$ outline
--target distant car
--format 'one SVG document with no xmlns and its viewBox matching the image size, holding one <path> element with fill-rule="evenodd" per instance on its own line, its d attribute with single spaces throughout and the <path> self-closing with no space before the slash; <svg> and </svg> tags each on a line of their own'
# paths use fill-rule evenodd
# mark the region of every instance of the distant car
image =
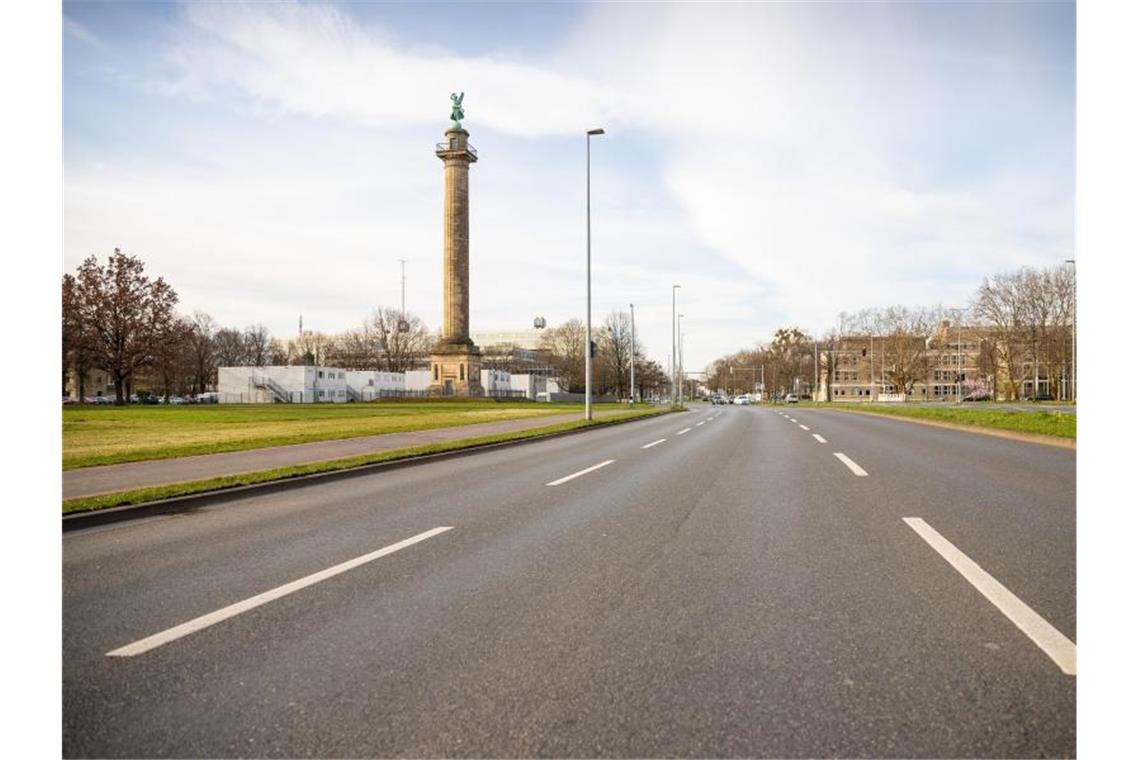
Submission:
<svg viewBox="0 0 1140 760">
<path fill-rule="evenodd" d="M 799 402 L 799 398 L 797 394 L 788 394 L 785 399 L 786 403 L 790 404 Z"/>
<path fill-rule="evenodd" d="M 747 395 L 740 394 L 732 400 L 735 405 L 747 405 L 751 404 L 751 401 Z"/>
</svg>

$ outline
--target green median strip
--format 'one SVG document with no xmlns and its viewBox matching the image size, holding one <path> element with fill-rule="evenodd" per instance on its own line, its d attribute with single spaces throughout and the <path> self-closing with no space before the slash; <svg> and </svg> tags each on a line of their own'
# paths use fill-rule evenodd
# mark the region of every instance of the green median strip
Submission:
<svg viewBox="0 0 1140 760">
<path fill-rule="evenodd" d="M 1076 440 L 1076 415 L 1049 411 L 1027 411 L 992 409 L 937 408 L 912 406 L 893 406 L 878 404 L 861 404 L 856 407 L 843 404 L 812 404 L 817 407 L 857 413 L 862 412 L 913 418 L 953 424 L 1037 435 L 1042 435 Z"/>
<path fill-rule="evenodd" d="M 649 409 L 630 412 L 622 412 L 589 421 L 579 420 L 514 432 L 455 440 L 368 454 L 201 480 L 149 487 L 114 493 L 65 500 L 62 505 L 64 514 L 131 505 L 189 495 L 348 469 L 362 466 L 510 441 L 519 440 L 575 430 L 582 428 L 603 426 L 640 418 L 645 418 L 665 414 L 668 410 Z"/>
</svg>

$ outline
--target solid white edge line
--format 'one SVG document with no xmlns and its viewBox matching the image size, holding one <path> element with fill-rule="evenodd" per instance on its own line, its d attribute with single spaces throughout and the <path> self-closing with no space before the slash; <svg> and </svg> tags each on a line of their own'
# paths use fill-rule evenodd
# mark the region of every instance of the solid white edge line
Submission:
<svg viewBox="0 0 1140 760">
<path fill-rule="evenodd" d="M 191 620 L 107 653 L 110 657 L 129 657 L 143 653 L 307 587 L 447 531 L 452 530 L 454 526 L 441 526 L 384 547 L 380 549 L 307 576 Z"/>
<path fill-rule="evenodd" d="M 868 473 L 856 463 L 844 454 L 840 452 L 834 452 L 834 456 L 838 458 L 842 462 L 857 476 L 862 477 L 868 476 Z"/>
<path fill-rule="evenodd" d="M 614 462 L 616 460 L 610 459 L 602 462 L 546 484 L 548 486 L 555 486 L 560 485 L 573 479 L 606 466 Z"/>
<path fill-rule="evenodd" d="M 667 439 L 662 438 L 647 444 L 640 447 L 642 449 L 648 449 L 661 443 L 665 442 Z"/>
<path fill-rule="evenodd" d="M 799 424 L 799 427 L 805 431 L 810 431 L 810 428 L 802 424 Z"/>
<path fill-rule="evenodd" d="M 903 518 L 904 522 L 911 528 L 1053 660 L 1065 675 L 1076 675 L 1076 645 L 923 520 L 919 518 Z"/>
<path fill-rule="evenodd" d="M 676 435 L 682 435 L 690 431 L 693 428 L 686 428 L 682 430 L 677 432 Z"/>
<path fill-rule="evenodd" d="M 826 439 L 825 439 L 821 436 L 819 434 L 813 433 L 813 437 L 820 443 L 824 444 L 827 443 Z"/>
</svg>

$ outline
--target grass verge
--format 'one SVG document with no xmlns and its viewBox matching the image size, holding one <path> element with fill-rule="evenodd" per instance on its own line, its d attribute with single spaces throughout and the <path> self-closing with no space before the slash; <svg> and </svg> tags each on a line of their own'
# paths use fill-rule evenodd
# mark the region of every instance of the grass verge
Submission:
<svg viewBox="0 0 1140 760">
<path fill-rule="evenodd" d="M 484 400 L 434 401 L 422 400 L 410 401 L 305 405 L 298 404 L 98 407 L 63 407 L 63 469 L 126 463 L 376 435 L 572 413 L 582 409 L 582 404 L 537 404 L 533 402 L 496 402 Z M 617 404 L 598 404 L 598 412 L 628 408 Z"/>
<path fill-rule="evenodd" d="M 862 412 L 914 418 L 981 428 L 993 429 L 1035 435 L 1042 435 L 1076 440 L 1076 415 L 1061 412 L 984 409 L 940 408 L 862 404 L 857 409 L 841 404 L 812 404 L 817 407 L 857 413 Z"/>
<path fill-rule="evenodd" d="M 63 514 L 92 511 L 232 488 L 348 469 L 362 466 L 510 441 L 520 440 L 590 427 L 606 426 L 634 419 L 656 416 L 670 411 L 651 408 L 616 414 L 590 421 L 578 420 L 515 432 L 456 440 L 345 458 L 323 461 L 208 479 L 156 486 L 63 501 Z"/>
</svg>

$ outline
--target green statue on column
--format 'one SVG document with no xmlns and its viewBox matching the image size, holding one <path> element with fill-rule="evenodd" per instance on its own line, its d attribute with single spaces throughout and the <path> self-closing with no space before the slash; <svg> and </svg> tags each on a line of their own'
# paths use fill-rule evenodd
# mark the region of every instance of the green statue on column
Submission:
<svg viewBox="0 0 1140 760">
<path fill-rule="evenodd" d="M 462 129 L 461 121 L 464 117 L 464 113 L 462 105 L 464 93 L 462 92 L 457 95 L 454 93 L 451 94 L 452 107 L 451 118 L 453 122 L 452 129 Z"/>
</svg>

